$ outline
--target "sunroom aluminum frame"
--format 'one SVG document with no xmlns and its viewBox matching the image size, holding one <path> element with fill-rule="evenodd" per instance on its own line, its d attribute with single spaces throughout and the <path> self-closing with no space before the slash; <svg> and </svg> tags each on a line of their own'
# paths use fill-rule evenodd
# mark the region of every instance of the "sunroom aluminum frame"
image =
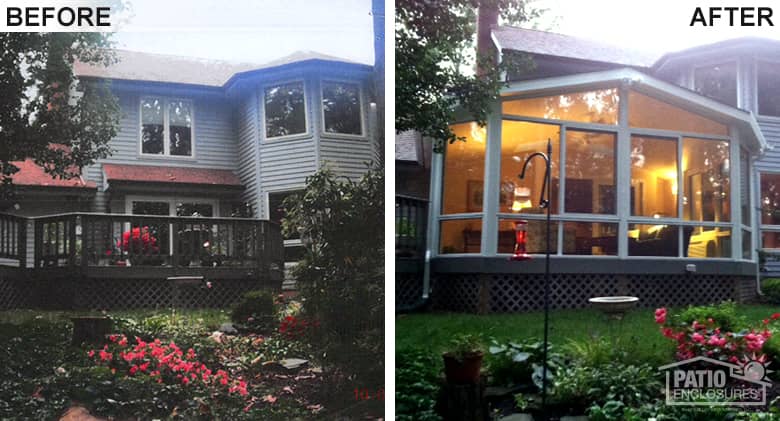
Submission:
<svg viewBox="0 0 780 421">
<path fill-rule="evenodd" d="M 769 147 L 753 114 L 718 102 L 691 91 L 654 78 L 631 68 L 515 82 L 511 83 L 501 91 L 501 99 L 493 103 L 487 122 L 487 139 L 484 180 L 498 180 L 500 176 L 501 140 L 501 124 L 503 119 L 561 124 L 561 139 L 565 138 L 566 127 L 612 132 L 616 134 L 617 180 L 630 179 L 630 164 L 620 162 L 620 157 L 627 156 L 631 133 L 678 138 L 678 148 L 682 147 L 680 139 L 689 134 L 693 137 L 717 140 L 730 139 L 730 179 L 737 180 L 740 175 L 740 148 L 747 149 L 749 157 L 759 155 Z M 493 258 L 505 256 L 497 253 L 498 221 L 519 216 L 498 213 L 498 183 L 485 183 L 482 212 L 451 215 L 441 215 L 443 154 L 435 154 L 433 158 L 430 197 L 427 256 L 454 263 L 456 258 Z M 618 86 L 620 96 L 618 125 L 610 125 L 541 119 L 529 117 L 505 116 L 501 115 L 501 101 L 513 98 L 534 97 L 597 89 Z M 648 95 L 678 107 L 691 111 L 729 126 L 729 136 L 721 136 L 627 127 L 628 113 L 627 96 L 629 89 Z M 682 220 L 682 213 L 675 219 L 656 219 L 631 216 L 627 209 L 628 203 L 619 201 L 616 216 L 556 214 L 556 221 L 568 220 L 619 223 L 618 233 L 626 232 L 630 223 L 665 223 L 676 226 L 731 226 L 731 252 L 729 258 L 707 258 L 707 262 L 729 262 L 742 261 L 755 262 L 756 234 L 751 237 L 751 259 L 742 259 L 742 230 L 755 231 L 755 218 L 751 211 L 748 225 L 742 224 L 739 184 L 732 181 L 732 193 L 730 197 L 731 222 L 719 223 Z M 453 254 L 439 255 L 440 225 L 442 221 L 480 218 L 482 222 L 481 250 L 479 254 Z M 667 257 L 627 256 L 628 239 L 618 235 L 618 256 L 604 256 L 556 255 L 555 259 L 569 259 L 573 262 L 585 259 L 624 259 L 652 261 L 678 259 Z M 617 183 L 617 197 L 628 197 L 628 183 Z M 473 121 L 464 115 L 458 114 L 454 123 Z M 750 210 L 755 209 L 755 192 L 750 189 Z M 702 261 L 695 258 L 685 258 L 686 262 Z M 678 164 L 678 180 L 682 170 Z M 424 289 L 426 296 L 428 289 L 427 281 Z"/>
</svg>

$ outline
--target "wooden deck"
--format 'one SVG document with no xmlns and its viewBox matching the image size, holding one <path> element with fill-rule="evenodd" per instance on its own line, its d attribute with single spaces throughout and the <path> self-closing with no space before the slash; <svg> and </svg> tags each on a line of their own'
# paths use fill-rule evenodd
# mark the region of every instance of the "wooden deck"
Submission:
<svg viewBox="0 0 780 421">
<path fill-rule="evenodd" d="M 29 218 L 0 214 L 0 308 L 37 306 L 111 308 L 115 307 L 222 306 L 235 301 L 243 291 L 260 287 L 280 289 L 284 271 L 283 242 L 279 225 L 271 221 L 240 218 L 174 217 L 118 214 L 68 213 L 41 217 Z"/>
</svg>

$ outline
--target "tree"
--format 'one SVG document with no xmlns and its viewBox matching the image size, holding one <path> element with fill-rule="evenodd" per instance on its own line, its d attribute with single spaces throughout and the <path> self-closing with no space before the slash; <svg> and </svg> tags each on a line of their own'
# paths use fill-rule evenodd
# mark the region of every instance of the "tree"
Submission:
<svg viewBox="0 0 780 421">
<path fill-rule="evenodd" d="M 79 176 L 81 168 L 111 154 L 108 143 L 117 133 L 119 110 L 116 98 L 111 94 L 106 83 L 80 81 L 74 76 L 73 65 L 76 60 L 92 64 L 111 64 L 114 60 L 109 35 L 100 33 L 1 33 L 0 38 L 0 157 L 0 195 L 10 194 L 11 176 L 19 170 L 12 162 L 31 159 L 53 177 L 67 179 Z"/>
<path fill-rule="evenodd" d="M 528 65 L 528 58 L 524 56 L 506 55 L 501 65 L 494 64 L 486 57 L 476 57 L 473 44 L 476 28 L 475 10 L 480 6 L 495 6 L 505 21 L 515 24 L 528 21 L 540 15 L 541 11 L 528 6 L 529 0 L 397 0 L 396 5 L 396 122 L 396 132 L 415 130 L 435 140 L 437 149 L 441 149 L 445 141 L 453 142 L 458 139 L 449 127 L 456 106 L 462 107 L 477 122 L 484 126 L 490 104 L 498 96 L 502 83 L 500 76 L 503 71 Z M 477 76 L 471 71 L 472 65 L 477 60 L 485 71 L 483 75 Z"/>
<path fill-rule="evenodd" d="M 304 312 L 320 322 L 317 347 L 326 355 L 326 362 L 339 367 L 344 372 L 363 377 L 364 384 L 383 385 L 381 358 L 375 358 L 383 352 L 384 332 L 384 181 L 383 168 L 371 168 L 358 182 L 337 177 L 326 168 L 308 177 L 305 190 L 284 200 L 285 214 L 282 224 L 285 235 L 299 233 L 306 250 L 303 260 L 296 265 L 293 274 L 305 300 Z"/>
</svg>

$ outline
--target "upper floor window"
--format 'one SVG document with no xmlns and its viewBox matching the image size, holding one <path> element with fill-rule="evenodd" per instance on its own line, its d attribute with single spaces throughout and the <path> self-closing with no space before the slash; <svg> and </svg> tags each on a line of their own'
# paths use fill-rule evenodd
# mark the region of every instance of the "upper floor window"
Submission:
<svg viewBox="0 0 780 421">
<path fill-rule="evenodd" d="M 324 130 L 327 133 L 363 136 L 360 90 L 359 84 L 339 82 L 323 82 L 322 87 L 322 98 Z"/>
<path fill-rule="evenodd" d="M 701 94 L 714 99 L 720 102 L 736 107 L 737 105 L 737 67 L 736 62 L 730 62 L 713 65 L 699 67 L 694 70 L 694 89 Z"/>
<path fill-rule="evenodd" d="M 185 156 L 192 156 L 192 146 L 193 108 L 191 100 L 169 99 L 155 97 L 143 97 L 141 101 L 141 154 L 156 155 Z"/>
<path fill-rule="evenodd" d="M 757 86 L 758 108 L 758 114 L 763 115 L 780 117 L 780 84 L 777 83 L 780 81 L 780 64 L 776 63 L 763 62 L 759 61 L 757 64 Z"/>
<path fill-rule="evenodd" d="M 303 82 L 292 82 L 264 88 L 264 97 L 265 133 L 267 139 L 307 133 L 305 99 L 304 86 Z"/>
</svg>

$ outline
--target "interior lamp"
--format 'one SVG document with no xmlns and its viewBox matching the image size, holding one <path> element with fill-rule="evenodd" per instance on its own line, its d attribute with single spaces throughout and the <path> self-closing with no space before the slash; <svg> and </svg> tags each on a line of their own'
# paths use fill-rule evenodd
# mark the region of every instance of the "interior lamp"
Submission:
<svg viewBox="0 0 780 421">
<path fill-rule="evenodd" d="M 525 187 L 516 187 L 514 190 L 514 195 L 512 207 L 512 212 L 520 212 L 524 209 L 532 207 L 532 204 L 530 200 L 531 193 L 529 188 Z"/>
</svg>

